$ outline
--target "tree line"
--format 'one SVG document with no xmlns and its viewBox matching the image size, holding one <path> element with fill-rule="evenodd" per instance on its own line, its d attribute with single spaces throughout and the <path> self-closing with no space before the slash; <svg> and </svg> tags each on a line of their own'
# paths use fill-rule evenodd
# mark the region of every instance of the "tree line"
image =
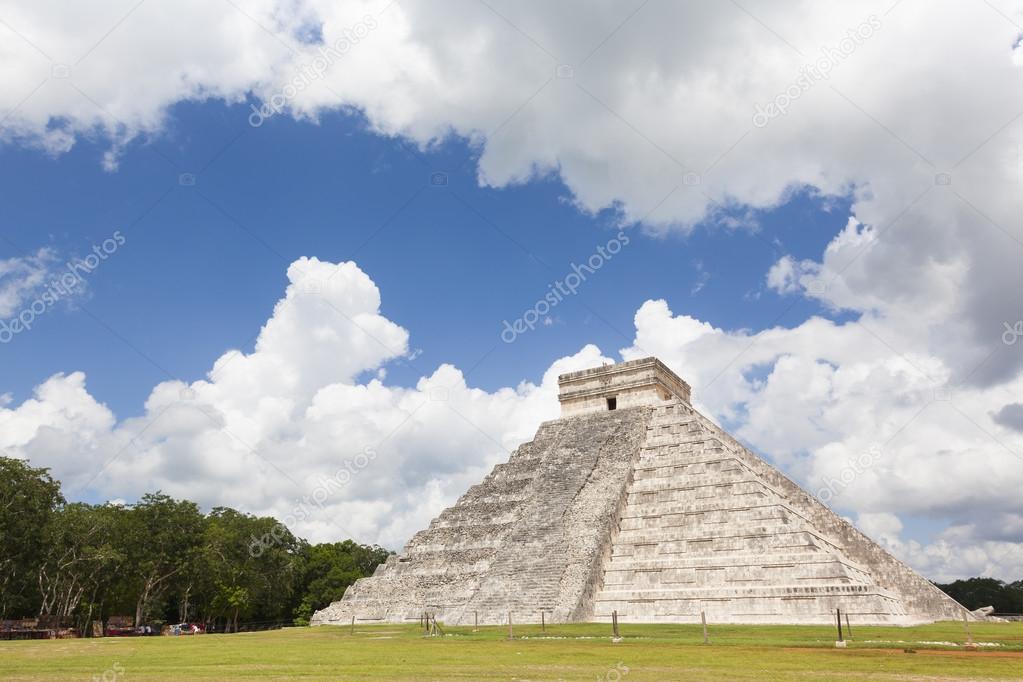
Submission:
<svg viewBox="0 0 1023 682">
<path fill-rule="evenodd" d="M 313 545 L 297 537 L 275 519 L 250 515 L 222 506 L 203 513 L 196 503 L 156 492 L 128 505 L 67 502 L 47 468 L 36 468 L 21 460 L 0 457 L 0 619 L 50 616 L 86 631 L 89 622 L 115 616 L 133 616 L 137 625 L 195 621 L 223 631 L 236 631 L 242 622 L 265 622 L 307 624 L 313 612 L 340 598 L 346 587 L 374 570 L 390 553 L 385 549 L 349 541 Z"/>
<path fill-rule="evenodd" d="M 309 544 L 271 517 L 258 517 L 220 506 L 204 514 L 195 503 L 154 492 L 129 505 L 67 502 L 47 468 L 35 468 L 22 460 L 0 457 L 0 619 L 51 616 L 86 631 L 90 622 L 114 616 L 132 616 L 135 623 L 198 622 L 222 631 L 236 631 L 242 622 L 307 624 L 313 613 L 341 597 L 348 586 L 370 573 L 390 555 L 385 549 L 348 540 L 335 543 Z M 991 578 L 971 578 L 937 586 L 969 609 L 992 605 L 997 613 L 1023 614 L 1023 580 L 1007 583 Z"/>
<path fill-rule="evenodd" d="M 936 584 L 939 588 L 968 609 L 972 610 L 993 605 L 995 613 L 1006 614 L 1023 614 L 1023 580 L 1008 583 L 992 578 L 974 577 L 976 578 L 962 579 L 946 584 Z"/>
</svg>

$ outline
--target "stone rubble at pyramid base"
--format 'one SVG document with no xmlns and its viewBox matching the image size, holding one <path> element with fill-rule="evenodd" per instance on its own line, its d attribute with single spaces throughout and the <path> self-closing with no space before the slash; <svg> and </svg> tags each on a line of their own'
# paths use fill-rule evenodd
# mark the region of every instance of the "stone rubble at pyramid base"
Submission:
<svg viewBox="0 0 1023 682">
<path fill-rule="evenodd" d="M 417 621 L 425 611 L 444 623 L 457 625 L 523 623 L 554 622 L 610 620 L 613 610 L 626 622 L 700 623 L 702 611 L 711 623 L 830 624 L 839 608 L 855 624 L 906 625 L 963 618 L 964 609 L 689 406 L 687 386 L 655 360 L 649 359 L 568 375 L 563 384 L 583 384 L 573 395 L 582 396 L 568 417 L 542 424 L 534 440 L 523 445 L 409 542 L 405 550 L 350 587 L 342 599 L 314 615 L 312 624 Z M 624 385 L 636 406 L 600 411 L 605 395 L 617 394 Z M 657 393 L 647 397 L 640 386 L 652 376 L 658 378 Z M 593 376 L 600 378 L 599 391 L 593 390 Z"/>
</svg>

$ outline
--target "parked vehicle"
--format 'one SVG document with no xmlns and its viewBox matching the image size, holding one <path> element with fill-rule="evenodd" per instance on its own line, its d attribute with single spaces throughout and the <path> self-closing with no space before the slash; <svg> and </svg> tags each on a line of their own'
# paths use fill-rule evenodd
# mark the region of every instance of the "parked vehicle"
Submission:
<svg viewBox="0 0 1023 682">
<path fill-rule="evenodd" d="M 164 634 L 171 636 L 190 635 L 205 634 L 205 629 L 202 624 L 194 623 L 181 623 L 167 626 L 165 630 Z"/>
</svg>

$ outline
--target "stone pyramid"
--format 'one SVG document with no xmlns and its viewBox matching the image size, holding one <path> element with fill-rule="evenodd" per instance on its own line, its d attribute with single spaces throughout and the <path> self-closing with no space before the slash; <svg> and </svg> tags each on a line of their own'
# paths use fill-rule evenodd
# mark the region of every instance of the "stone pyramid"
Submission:
<svg viewBox="0 0 1023 682">
<path fill-rule="evenodd" d="M 559 376 L 562 418 L 542 424 L 536 435 L 411 539 L 403 552 L 348 588 L 342 599 L 313 615 L 312 624 L 417 620 L 424 611 L 449 624 L 524 622 L 554 622 L 608 620 L 614 610 L 627 622 L 699 622 L 701 611 L 714 623 L 832 623 L 838 607 L 856 624 L 909 624 L 962 618 L 965 609 L 692 408 L 689 386 L 657 359 L 647 358 Z"/>
</svg>

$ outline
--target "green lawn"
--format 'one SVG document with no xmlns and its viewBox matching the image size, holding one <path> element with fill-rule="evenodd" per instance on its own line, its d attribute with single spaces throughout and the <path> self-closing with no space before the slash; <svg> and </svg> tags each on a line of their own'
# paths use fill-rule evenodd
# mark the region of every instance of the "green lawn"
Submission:
<svg viewBox="0 0 1023 682">
<path fill-rule="evenodd" d="M 544 635 L 538 626 L 516 626 L 514 641 L 507 641 L 507 628 L 446 628 L 444 636 L 424 638 L 415 625 L 358 626 L 353 636 L 348 627 L 293 628 L 263 633 L 207 636 L 0 642 L 0 678 L 7 680 L 46 679 L 165 680 L 282 679 L 533 680 L 583 679 L 633 682 L 643 680 L 936 680 L 1023 679 L 1023 623 L 971 625 L 975 641 L 996 644 L 974 652 L 935 643 L 965 641 L 962 624 L 946 623 L 910 628 L 855 627 L 848 649 L 834 649 L 834 631 L 827 627 L 789 626 L 710 626 L 711 645 L 704 647 L 699 625 L 623 625 L 624 642 L 612 643 L 608 624 L 550 625 Z"/>
</svg>

